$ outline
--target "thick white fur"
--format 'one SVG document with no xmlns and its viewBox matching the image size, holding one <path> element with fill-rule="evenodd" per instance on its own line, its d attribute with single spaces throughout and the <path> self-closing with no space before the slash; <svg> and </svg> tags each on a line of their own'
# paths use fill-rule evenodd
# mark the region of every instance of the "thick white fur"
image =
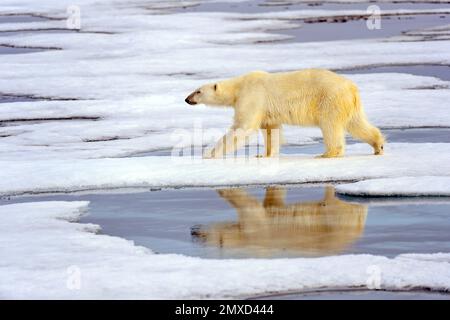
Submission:
<svg viewBox="0 0 450 320">
<path fill-rule="evenodd" d="M 266 157 L 276 155 L 279 151 L 281 136 L 281 128 L 283 124 L 306 126 L 318 126 L 322 131 L 326 152 L 320 157 L 336 157 L 343 156 L 345 151 L 345 135 L 346 131 L 354 137 L 366 142 L 372 146 L 376 155 L 383 154 L 384 138 L 379 129 L 369 123 L 364 113 L 357 86 L 350 80 L 331 71 L 320 69 L 307 69 L 299 71 L 280 73 L 271 73 L 256 71 L 234 78 L 215 83 L 205 85 L 193 92 L 186 100 L 190 104 L 202 103 L 213 106 L 229 106 L 234 108 L 235 112 L 233 124 L 229 131 L 208 154 L 209 157 L 223 157 L 226 153 L 233 152 L 244 144 L 247 137 L 261 129 L 265 131 Z"/>
</svg>

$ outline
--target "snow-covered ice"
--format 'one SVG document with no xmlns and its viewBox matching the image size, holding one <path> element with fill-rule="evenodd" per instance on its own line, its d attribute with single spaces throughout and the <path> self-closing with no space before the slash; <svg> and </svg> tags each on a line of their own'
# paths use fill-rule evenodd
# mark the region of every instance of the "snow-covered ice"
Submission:
<svg viewBox="0 0 450 320">
<path fill-rule="evenodd" d="M 217 128 L 223 131 L 231 122 L 232 110 L 220 110 L 203 107 L 188 107 L 184 102 L 185 96 L 200 84 L 257 69 L 275 71 L 314 67 L 341 69 L 371 65 L 396 64 L 450 64 L 449 41 L 430 41 L 424 46 L 422 42 L 388 42 L 384 39 L 336 41 L 332 45 L 319 42 L 311 43 L 286 43 L 254 44 L 254 40 L 269 41 L 278 36 L 275 30 L 298 26 L 294 16 L 301 14 L 310 17 L 338 14 L 335 11 L 314 10 L 284 13 L 294 17 L 275 20 L 271 13 L 255 14 L 200 12 L 157 14 L 162 7 L 192 5 L 196 3 L 138 1 L 124 6 L 104 1 L 98 2 L 83 1 L 78 3 L 82 11 L 82 32 L 33 32 L 1 33 L 0 43 L 19 46 L 55 47 L 64 49 L 29 54 L 3 55 L 0 61 L 0 92 L 4 94 L 24 94 L 41 97 L 82 99 L 78 101 L 38 101 L 31 103 L 3 103 L 0 120 L 64 118 L 73 117 L 99 117 L 98 121 L 58 121 L 37 123 L 19 122 L 12 126 L 10 122 L 0 130 L 0 159 L 96 158 L 124 156 L 144 151 L 174 147 L 171 137 L 176 129 L 192 130 L 195 121 L 200 121 L 204 129 Z M 360 86 L 364 104 L 370 119 L 377 125 L 383 127 L 449 126 L 450 122 L 447 102 L 450 97 L 447 82 L 435 78 L 392 73 L 378 74 L 348 75 Z M 32 0 L 4 1 L 0 14 L 35 12 L 58 20 L 1 24 L 0 30 L 66 28 L 66 8 L 70 1 L 41 1 L 38 5 Z M 287 128 L 287 143 L 313 143 L 321 136 L 318 130 Z M 362 13 L 345 10 L 338 15 Z M 435 14 L 447 9 L 435 8 Z M 278 59 L 281 51 L 284 59 Z"/>
<path fill-rule="evenodd" d="M 185 157 L 146 157 L 111 159 L 69 160 L 24 161 L 0 163 L 2 167 L 9 168 L 0 172 L 0 195 L 32 193 L 88 190 L 131 187 L 148 187 L 213 186 L 278 183 L 296 183 L 342 181 L 387 177 L 416 176 L 442 176 L 450 173 L 450 144 L 446 143 L 394 143 L 387 145 L 385 156 L 373 156 L 371 146 L 360 144 L 348 145 L 348 154 L 345 158 L 323 159 L 315 159 L 313 155 L 304 155 L 282 156 L 278 158 L 235 158 L 220 160 Z"/>
<path fill-rule="evenodd" d="M 321 258 L 221 260 L 203 259 L 171 254 L 154 254 L 145 248 L 136 246 L 130 241 L 105 235 L 95 234 L 99 226 L 75 223 L 86 208 L 87 202 L 33 202 L 29 203 L 0 206 L 0 229 L 2 250 L 0 292 L 1 298 L 27 298 L 48 299 L 57 298 L 80 299 L 98 298 L 103 299 L 135 299 L 152 298 L 157 299 L 230 298 L 245 297 L 263 293 L 325 288 L 358 288 L 370 285 L 370 275 L 375 272 L 380 275 L 380 287 L 384 289 L 427 289 L 445 291 L 450 290 L 450 254 L 400 255 L 392 259 L 381 256 L 365 255 L 349 255 Z"/>
<path fill-rule="evenodd" d="M 415 177 L 402 177 L 378 179 L 370 179 L 348 184 L 342 184 L 337 186 L 336 189 L 338 193 L 350 195 L 369 196 L 450 196 L 450 176 L 423 176 Z"/>
</svg>

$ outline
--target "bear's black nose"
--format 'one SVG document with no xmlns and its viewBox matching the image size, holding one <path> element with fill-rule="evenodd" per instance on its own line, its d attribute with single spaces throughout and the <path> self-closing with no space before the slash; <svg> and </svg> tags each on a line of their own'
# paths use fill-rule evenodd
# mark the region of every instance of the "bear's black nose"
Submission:
<svg viewBox="0 0 450 320">
<path fill-rule="evenodd" d="M 189 104 L 190 105 L 194 105 L 198 103 L 196 102 L 195 102 L 189 99 L 189 98 L 188 96 L 185 100 L 185 102 Z"/>
</svg>

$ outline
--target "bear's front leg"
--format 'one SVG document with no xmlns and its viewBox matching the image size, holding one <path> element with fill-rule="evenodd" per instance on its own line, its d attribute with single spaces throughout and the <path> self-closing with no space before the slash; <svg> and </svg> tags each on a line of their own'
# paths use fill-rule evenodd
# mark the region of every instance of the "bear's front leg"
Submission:
<svg viewBox="0 0 450 320">
<path fill-rule="evenodd" d="M 211 150 L 203 155 L 204 158 L 223 158 L 226 154 L 230 153 L 234 153 L 241 147 L 245 145 L 248 140 L 249 136 L 255 132 L 255 130 L 247 129 L 236 128 L 232 127 L 216 144 L 216 146 Z"/>
<path fill-rule="evenodd" d="M 265 149 L 265 157 L 275 157 L 279 155 L 281 141 L 282 139 L 282 131 L 281 126 L 264 126 L 263 128 L 262 126 L 262 131 L 264 139 Z"/>
<path fill-rule="evenodd" d="M 263 113 L 255 109 L 254 106 L 255 98 L 252 96 L 248 97 L 241 97 L 240 101 L 236 104 L 235 109 L 234 123 L 226 134 L 219 140 L 214 148 L 210 153 L 210 158 L 223 158 L 228 153 L 234 153 L 248 142 L 248 138 L 261 127 L 261 121 Z"/>
</svg>

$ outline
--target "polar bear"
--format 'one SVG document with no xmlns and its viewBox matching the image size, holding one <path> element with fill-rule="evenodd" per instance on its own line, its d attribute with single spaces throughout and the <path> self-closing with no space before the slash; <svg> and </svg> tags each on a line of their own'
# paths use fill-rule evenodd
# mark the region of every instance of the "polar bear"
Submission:
<svg viewBox="0 0 450 320">
<path fill-rule="evenodd" d="M 316 126 L 321 129 L 326 150 L 320 157 L 326 158 L 343 156 L 345 151 L 345 132 L 371 145 L 374 149 L 375 156 L 383 154 L 384 138 L 379 129 L 369 123 L 362 107 L 357 86 L 351 81 L 342 76 L 328 70 L 320 69 L 306 69 L 298 71 L 277 73 L 256 71 L 234 78 L 202 86 L 189 95 L 185 100 L 189 105 L 202 104 L 213 106 L 228 106 L 234 108 L 234 121 L 229 131 L 205 157 L 219 158 L 224 157 L 226 153 L 233 152 L 245 144 L 249 135 L 254 133 L 261 129 L 265 132 L 265 156 L 270 157 L 279 154 L 282 125 Z"/>
</svg>

